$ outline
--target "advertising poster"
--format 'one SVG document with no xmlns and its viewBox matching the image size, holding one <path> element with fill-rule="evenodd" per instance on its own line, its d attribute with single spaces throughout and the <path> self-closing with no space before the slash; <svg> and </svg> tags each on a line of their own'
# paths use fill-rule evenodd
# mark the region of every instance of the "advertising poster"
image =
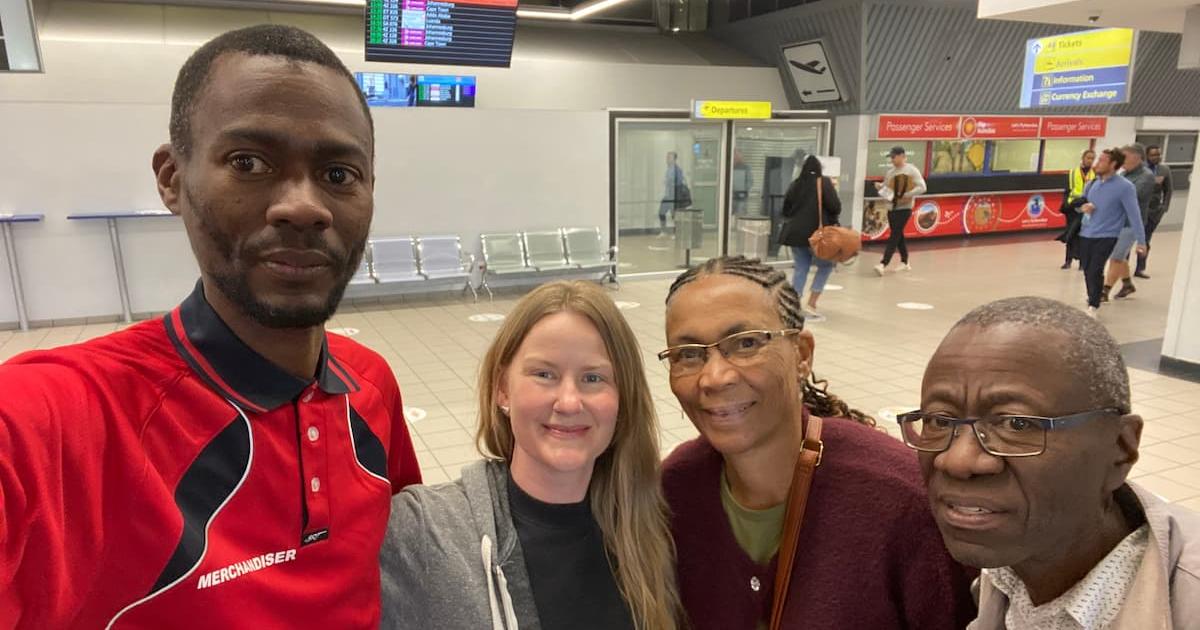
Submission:
<svg viewBox="0 0 1200 630">
<path fill-rule="evenodd" d="M 961 121 L 961 138 L 984 139 L 1023 139 L 1038 138 L 1041 130 L 1042 121 L 1040 117 L 1034 116 L 964 116 Z"/>
<path fill-rule="evenodd" d="M 917 198 L 912 218 L 904 231 L 908 238 L 920 238 L 1061 228 L 1065 226 L 1065 217 L 1058 211 L 1064 199 L 1062 192 L 1012 192 L 1014 193 L 968 194 Z M 862 235 L 865 242 L 886 241 L 890 234 L 887 217 L 890 203 L 880 199 L 869 199 L 864 210 Z"/>
</svg>

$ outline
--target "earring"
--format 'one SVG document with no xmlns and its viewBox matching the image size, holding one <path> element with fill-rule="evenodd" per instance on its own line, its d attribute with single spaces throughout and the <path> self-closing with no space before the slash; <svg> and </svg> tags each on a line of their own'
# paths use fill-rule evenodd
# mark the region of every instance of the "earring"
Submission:
<svg viewBox="0 0 1200 630">
<path fill-rule="evenodd" d="M 507 406 L 500 405 L 499 408 L 502 414 L 506 416 L 509 416 L 510 412 L 510 408 Z"/>
</svg>

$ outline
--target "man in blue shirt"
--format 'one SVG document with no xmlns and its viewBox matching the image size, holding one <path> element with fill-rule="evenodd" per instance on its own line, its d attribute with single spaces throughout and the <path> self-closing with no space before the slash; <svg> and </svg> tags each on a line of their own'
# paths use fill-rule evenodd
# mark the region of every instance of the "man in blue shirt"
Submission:
<svg viewBox="0 0 1200 630">
<path fill-rule="evenodd" d="M 1086 187 L 1084 195 L 1087 201 L 1080 209 L 1091 218 L 1081 229 L 1080 252 L 1085 274 L 1088 296 L 1089 314 L 1095 317 L 1099 308 L 1103 289 L 1105 265 L 1117 244 L 1118 237 L 1125 226 L 1130 228 L 1139 253 L 1146 252 L 1146 238 L 1134 184 L 1127 179 L 1117 174 L 1124 162 L 1125 156 L 1121 150 L 1113 148 L 1101 152 L 1094 167 L 1097 177 Z"/>
<path fill-rule="evenodd" d="M 685 175 L 677 163 L 678 152 L 672 151 L 667 153 L 666 161 L 667 167 L 664 176 L 664 193 L 661 201 L 658 215 L 660 223 L 660 230 L 659 237 L 664 238 L 668 237 L 667 228 L 667 214 L 674 215 L 674 210 L 690 206 L 691 201 Z"/>
<path fill-rule="evenodd" d="M 1145 230 L 1148 244 L 1151 233 L 1148 218 L 1156 184 L 1153 173 L 1146 166 L 1145 157 L 1146 151 L 1143 145 L 1135 143 L 1121 148 L 1124 155 L 1123 172 L 1124 177 L 1134 184 L 1140 213 L 1140 220 Z M 1132 281 L 1129 259 L 1134 242 L 1132 225 L 1128 224 L 1122 230 L 1110 258 L 1101 300 L 1107 302 L 1107 297 L 1117 280 L 1121 280 L 1122 288 L 1116 293 L 1115 298 L 1125 298 L 1137 291 Z"/>
</svg>

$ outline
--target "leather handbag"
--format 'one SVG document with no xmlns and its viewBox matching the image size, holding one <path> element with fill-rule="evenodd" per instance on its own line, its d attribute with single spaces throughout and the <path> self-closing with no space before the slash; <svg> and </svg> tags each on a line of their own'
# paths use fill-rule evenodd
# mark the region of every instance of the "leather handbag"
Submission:
<svg viewBox="0 0 1200 630">
<path fill-rule="evenodd" d="M 772 609 L 769 630 L 781 630 L 782 619 L 793 569 L 798 551 L 798 540 L 815 469 L 820 465 L 823 454 L 823 443 L 821 439 L 822 419 L 815 416 L 809 416 L 801 452 L 796 464 L 785 515 L 784 529 L 779 551 L 776 577 L 774 585 Z"/>
<path fill-rule="evenodd" d="M 824 226 L 823 221 L 823 178 L 817 178 L 817 209 L 819 228 L 809 237 L 809 244 L 815 256 L 825 260 L 844 263 L 858 255 L 862 245 L 861 233 L 852 229 L 839 226 Z"/>
</svg>

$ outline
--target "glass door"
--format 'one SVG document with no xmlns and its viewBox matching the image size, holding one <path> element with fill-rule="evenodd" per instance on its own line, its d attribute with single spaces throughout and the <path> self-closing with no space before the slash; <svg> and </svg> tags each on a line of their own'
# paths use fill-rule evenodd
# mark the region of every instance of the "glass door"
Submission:
<svg viewBox="0 0 1200 630">
<path fill-rule="evenodd" d="M 728 253 L 744 255 L 770 261 L 790 261 L 790 252 L 776 241 L 783 203 L 788 187 L 798 174 L 800 166 L 809 155 L 829 155 L 829 122 L 824 120 L 774 120 L 734 123 L 728 198 L 729 215 Z"/>
<path fill-rule="evenodd" d="M 617 119 L 616 123 L 615 200 L 617 236 L 622 274 L 676 271 L 718 255 L 721 250 L 720 238 L 724 214 L 719 204 L 723 198 L 724 122 L 700 123 L 684 119 L 636 120 Z"/>
</svg>

